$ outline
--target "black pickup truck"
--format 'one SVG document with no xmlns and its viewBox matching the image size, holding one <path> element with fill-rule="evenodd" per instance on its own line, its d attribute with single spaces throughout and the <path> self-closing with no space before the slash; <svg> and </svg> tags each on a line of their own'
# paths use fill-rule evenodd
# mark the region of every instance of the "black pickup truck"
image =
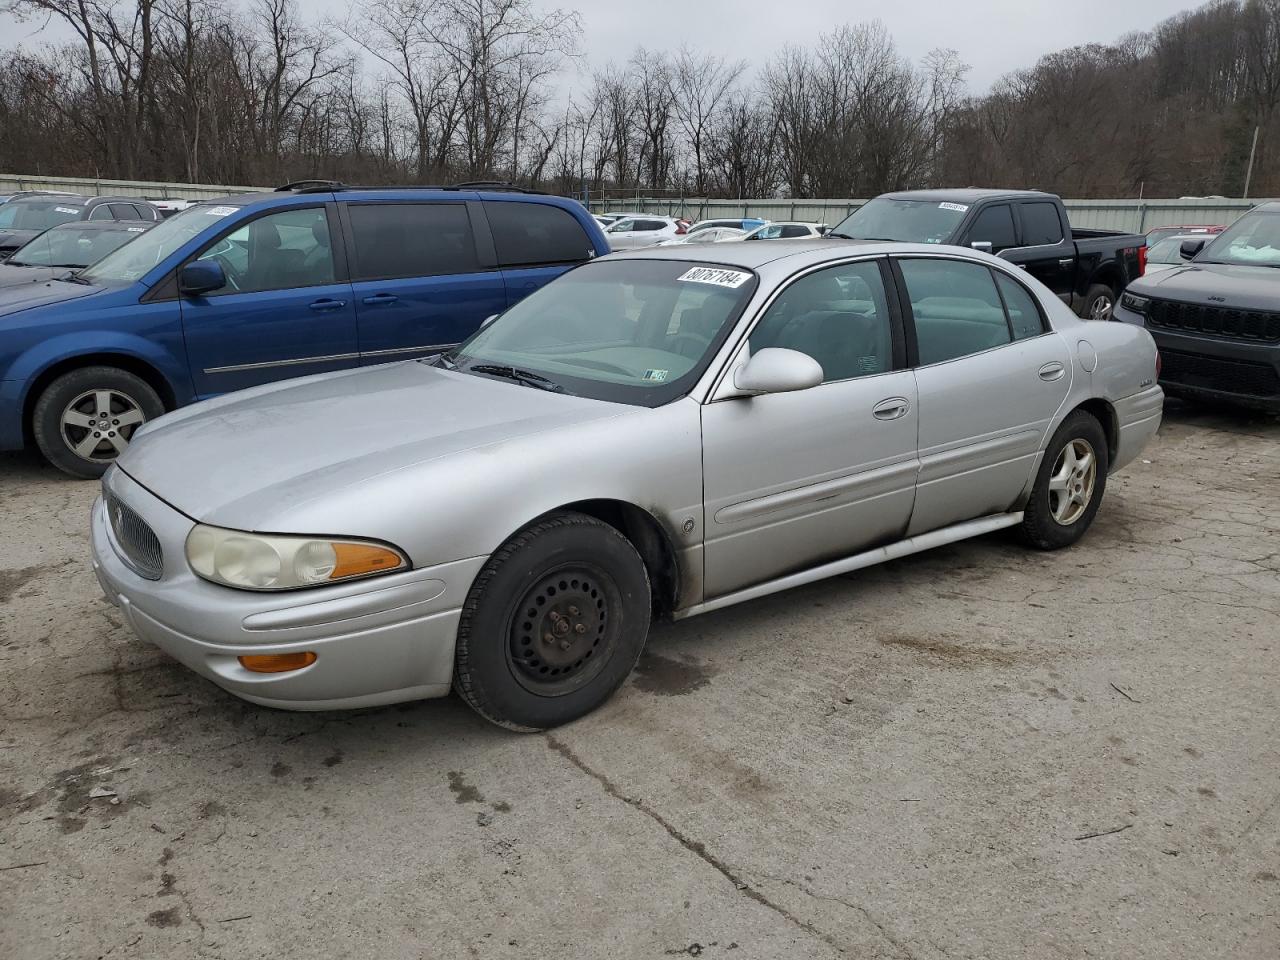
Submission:
<svg viewBox="0 0 1280 960">
<path fill-rule="evenodd" d="M 1060 197 L 1045 192 L 985 189 L 946 189 L 887 193 L 867 202 L 832 230 L 828 236 L 966 246 L 990 252 L 1019 266 L 1046 285 L 1083 318 L 1108 320 L 1119 297 L 1129 282 L 1143 275 L 1145 268 L 1146 237 L 1121 232 L 1072 228 Z"/>
</svg>

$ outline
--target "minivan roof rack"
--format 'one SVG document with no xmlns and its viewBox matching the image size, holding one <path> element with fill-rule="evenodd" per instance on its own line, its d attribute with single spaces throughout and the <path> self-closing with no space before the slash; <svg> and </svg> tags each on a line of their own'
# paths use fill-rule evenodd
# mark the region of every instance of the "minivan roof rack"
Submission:
<svg viewBox="0 0 1280 960">
<path fill-rule="evenodd" d="M 341 182 L 321 179 L 305 179 L 287 183 L 274 188 L 274 192 L 296 191 L 301 192 L 317 192 L 330 191 L 345 188 Z"/>
<path fill-rule="evenodd" d="M 275 188 L 275 192 L 295 191 L 300 193 L 317 192 L 330 192 L 354 190 L 429 190 L 449 191 L 480 190 L 543 195 L 543 192 L 523 187 L 507 181 L 470 181 L 444 185 L 430 184 L 351 185 L 336 181 L 317 179 L 308 179 L 291 182 Z"/>
</svg>

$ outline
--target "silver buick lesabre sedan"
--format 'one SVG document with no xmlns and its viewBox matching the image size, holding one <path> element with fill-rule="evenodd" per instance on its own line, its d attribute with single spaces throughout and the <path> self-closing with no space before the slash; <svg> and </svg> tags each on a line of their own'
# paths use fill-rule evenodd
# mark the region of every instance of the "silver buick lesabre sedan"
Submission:
<svg viewBox="0 0 1280 960">
<path fill-rule="evenodd" d="M 637 661 L 653 617 L 686 617 L 1008 526 L 1036 549 L 1064 548 L 1084 535 L 1100 505 L 1108 474 L 1132 460 L 1158 429 L 1162 407 L 1154 342 L 1139 326 L 1079 321 L 1050 291 L 1000 259 L 962 248 L 809 240 L 660 248 L 601 258 L 566 273 L 442 356 L 278 383 L 212 400 L 165 416 L 140 431 L 107 476 L 92 515 L 93 563 L 104 589 L 139 635 L 235 695 L 268 706 L 307 710 L 367 706 L 457 692 L 486 718 L 513 729 L 543 729 L 577 718 L 611 697 Z"/>
</svg>

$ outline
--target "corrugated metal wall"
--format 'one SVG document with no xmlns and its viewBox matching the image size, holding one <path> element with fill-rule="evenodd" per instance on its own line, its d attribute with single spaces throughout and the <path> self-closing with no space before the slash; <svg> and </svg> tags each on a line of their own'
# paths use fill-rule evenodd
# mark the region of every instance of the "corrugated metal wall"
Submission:
<svg viewBox="0 0 1280 960">
<path fill-rule="evenodd" d="M 1173 224 L 1228 224 L 1253 206 L 1257 201 L 1218 198 L 1192 199 L 1114 200 L 1065 200 L 1073 226 L 1142 232 L 1155 226 Z M 703 219 L 718 217 L 754 217 L 771 220 L 801 220 L 834 225 L 866 201 L 859 199 L 815 199 L 801 200 L 769 199 L 719 200 L 638 198 L 591 202 L 594 212 L 629 211 Z M 20 190 L 45 189 L 97 195 L 106 194 L 181 199 L 204 199 L 271 188 L 265 187 L 214 185 L 0 174 L 0 194 Z"/>
</svg>

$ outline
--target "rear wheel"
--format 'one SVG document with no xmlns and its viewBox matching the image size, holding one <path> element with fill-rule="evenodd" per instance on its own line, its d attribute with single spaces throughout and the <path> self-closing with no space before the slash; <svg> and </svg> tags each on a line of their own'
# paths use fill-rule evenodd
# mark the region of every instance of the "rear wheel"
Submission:
<svg viewBox="0 0 1280 960">
<path fill-rule="evenodd" d="M 142 424 L 164 413 L 164 405 L 155 391 L 136 375 L 115 367 L 91 366 L 71 371 L 57 378 L 42 392 L 35 405 L 32 416 L 32 428 L 39 450 L 52 465 L 73 476 L 88 479 L 100 477 L 120 453 L 124 451 L 133 435 Z"/>
<path fill-rule="evenodd" d="M 1115 291 L 1110 287 L 1104 284 L 1094 284 L 1088 289 L 1080 314 L 1082 318 L 1092 320 L 1110 320 L 1115 307 L 1116 297 Z"/>
<path fill-rule="evenodd" d="M 643 648 L 649 626 L 652 602 L 647 571 L 633 545 L 615 529 L 587 515 L 568 512 L 552 515 L 527 527 L 497 550 L 480 573 L 465 602 L 457 639 L 454 685 L 462 698 L 488 720 L 511 729 L 533 731 L 558 726 L 590 712 L 609 698 L 630 673 Z"/>
<path fill-rule="evenodd" d="M 1082 537 L 1093 521 L 1105 491 L 1109 459 L 1106 435 L 1097 419 L 1085 411 L 1078 410 L 1069 415 L 1053 436 L 1043 459 L 1030 497 L 1025 509 L 1021 532 L 1023 540 L 1037 549 L 1052 550 L 1071 545 Z"/>
</svg>

